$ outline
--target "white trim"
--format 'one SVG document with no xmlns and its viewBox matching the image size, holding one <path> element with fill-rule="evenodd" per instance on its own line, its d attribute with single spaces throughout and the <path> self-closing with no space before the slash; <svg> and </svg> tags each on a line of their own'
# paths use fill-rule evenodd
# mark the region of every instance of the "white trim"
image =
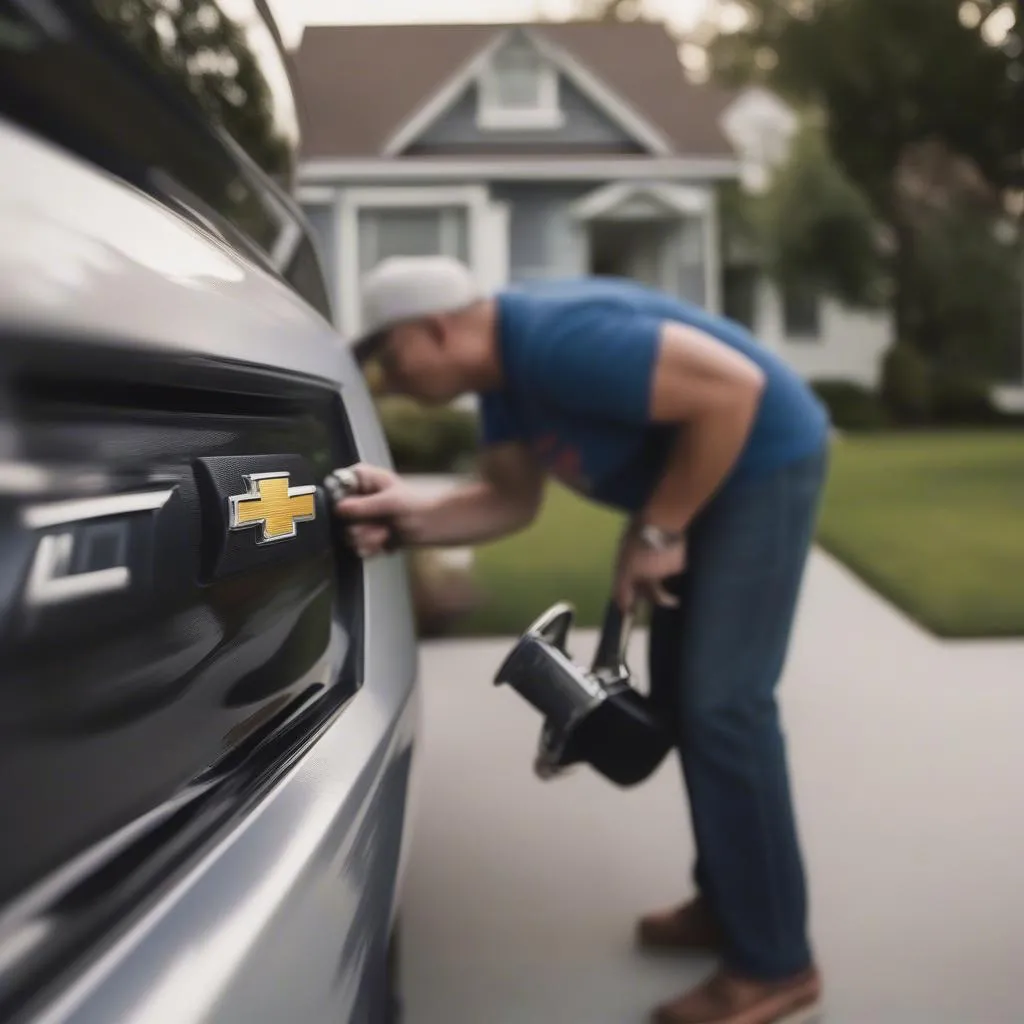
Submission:
<svg viewBox="0 0 1024 1024">
<path fill-rule="evenodd" d="M 380 151 L 384 157 L 395 157 L 403 152 L 433 124 L 451 108 L 466 89 L 486 67 L 493 53 L 499 49 L 513 32 L 510 28 L 499 33 L 478 53 L 460 67 L 441 89 L 433 94 L 399 126 Z"/>
<path fill-rule="evenodd" d="M 347 200 L 360 206 L 393 208 L 398 207 L 440 206 L 461 205 L 480 205 L 487 202 L 488 194 L 484 185 L 451 187 L 437 186 L 417 187 L 413 186 L 385 187 L 373 186 L 347 189 L 344 194 Z"/>
<path fill-rule="evenodd" d="M 395 157 L 403 152 L 439 118 L 450 109 L 472 82 L 484 72 L 491 58 L 514 32 L 520 32 L 613 121 L 653 155 L 667 156 L 675 150 L 667 136 L 562 47 L 543 37 L 543 33 L 530 28 L 504 29 L 473 58 L 459 69 L 446 84 L 396 130 L 381 151 L 384 157 Z"/>
<path fill-rule="evenodd" d="M 491 206 L 487 188 L 481 185 L 450 187 L 373 187 L 344 189 L 339 193 L 337 231 L 339 311 L 341 333 L 352 337 L 359 329 L 360 300 L 359 293 L 359 211 L 365 208 L 440 207 L 461 206 L 467 210 L 468 265 L 477 272 L 487 265 L 485 231 L 491 222 L 489 215 Z"/>
<path fill-rule="evenodd" d="M 412 158 L 403 160 L 366 158 L 318 159 L 308 161 L 301 166 L 299 174 L 304 187 L 333 183 L 398 181 L 402 180 L 460 182 L 527 180 L 542 181 L 587 180 L 600 181 L 665 179 L 686 180 L 735 180 L 740 174 L 740 162 L 732 157 L 682 157 L 652 158 L 639 156 L 612 158 L 460 158 L 456 159 Z"/>
<path fill-rule="evenodd" d="M 667 208 L 669 215 L 688 216 L 706 216 L 710 202 L 708 189 L 682 186 L 665 183 L 649 183 L 617 182 L 596 190 L 576 201 L 570 208 L 570 215 L 577 220 L 591 220 L 614 215 L 617 208 L 639 196 L 651 196 Z"/>
<path fill-rule="evenodd" d="M 718 191 L 712 188 L 707 190 L 707 206 L 704 218 L 705 306 L 711 314 L 720 314 L 722 302 L 722 267 Z"/>
<path fill-rule="evenodd" d="M 323 186 L 315 185 L 300 185 L 296 192 L 297 202 L 301 205 L 330 205 L 335 201 L 336 192 L 334 188 L 328 185 Z"/>
<path fill-rule="evenodd" d="M 602 81 L 567 50 L 544 37 L 542 32 L 526 29 L 524 33 L 542 53 L 564 72 L 569 79 L 611 119 L 652 154 L 666 156 L 674 152 L 674 146 L 665 134 L 648 120 L 634 107 Z"/>
<path fill-rule="evenodd" d="M 498 97 L 499 91 L 497 61 L 504 49 L 504 45 L 491 53 L 486 65 L 477 75 L 477 94 L 476 127 L 482 131 L 554 130 L 564 125 L 565 119 L 560 104 L 559 76 L 556 67 L 545 58 L 531 40 L 527 40 L 532 47 L 535 55 L 543 63 L 538 69 L 540 100 L 536 107 L 513 109 L 501 106 Z"/>
<path fill-rule="evenodd" d="M 544 105 L 534 109 L 508 109 L 488 104 L 481 99 L 478 103 L 476 125 L 481 131 L 511 131 L 556 130 L 565 124 L 564 114 L 558 106 Z"/>
<path fill-rule="evenodd" d="M 493 291 L 504 287 L 508 282 L 510 275 L 510 227 L 511 209 L 509 203 L 502 201 L 492 201 L 487 206 L 483 215 L 479 220 L 480 258 L 475 268 L 481 283 L 486 290 Z"/>
</svg>

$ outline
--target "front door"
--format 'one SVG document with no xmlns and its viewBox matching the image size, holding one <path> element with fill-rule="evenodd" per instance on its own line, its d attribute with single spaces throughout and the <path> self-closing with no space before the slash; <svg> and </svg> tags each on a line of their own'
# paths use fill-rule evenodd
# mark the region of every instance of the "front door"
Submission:
<svg viewBox="0 0 1024 1024">
<path fill-rule="evenodd" d="M 644 220 L 595 220 L 589 225 L 590 245 L 590 270 L 592 274 L 627 278 L 678 297 L 702 304 L 705 300 L 703 256 L 699 221 L 676 217 Z"/>
</svg>

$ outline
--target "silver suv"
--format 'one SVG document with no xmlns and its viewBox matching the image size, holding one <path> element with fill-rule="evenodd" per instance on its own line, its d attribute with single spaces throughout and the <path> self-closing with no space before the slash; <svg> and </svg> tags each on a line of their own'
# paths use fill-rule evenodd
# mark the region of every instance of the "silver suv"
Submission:
<svg viewBox="0 0 1024 1024">
<path fill-rule="evenodd" d="M 363 565 L 346 551 L 322 483 L 331 469 L 362 460 L 390 466 L 388 448 L 363 380 L 338 335 L 310 229 L 291 196 L 300 126 L 284 50 L 261 0 L 0 0 L 0 705 L 0 1019 L 150 1024 L 383 1022 L 394 1017 L 394 926 L 407 829 L 407 790 L 417 722 L 415 637 L 403 561 L 393 557 Z"/>
</svg>

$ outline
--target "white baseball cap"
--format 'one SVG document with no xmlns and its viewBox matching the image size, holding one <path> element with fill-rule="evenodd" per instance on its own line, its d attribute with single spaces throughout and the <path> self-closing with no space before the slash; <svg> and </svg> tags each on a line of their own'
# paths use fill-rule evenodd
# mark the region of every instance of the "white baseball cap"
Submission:
<svg viewBox="0 0 1024 1024">
<path fill-rule="evenodd" d="M 363 277 L 361 284 L 362 333 L 352 346 L 356 359 L 361 363 L 372 356 L 390 328 L 401 322 L 463 309 L 484 298 L 484 293 L 469 269 L 458 260 L 444 256 L 420 256 L 416 257 L 392 257 L 381 262 Z"/>
</svg>

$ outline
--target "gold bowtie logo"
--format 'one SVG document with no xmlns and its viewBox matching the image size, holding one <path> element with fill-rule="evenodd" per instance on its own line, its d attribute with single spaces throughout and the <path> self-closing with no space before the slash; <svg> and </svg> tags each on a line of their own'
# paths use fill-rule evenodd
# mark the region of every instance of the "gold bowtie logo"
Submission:
<svg viewBox="0 0 1024 1024">
<path fill-rule="evenodd" d="M 315 498 L 316 486 L 288 487 L 290 475 L 286 472 L 243 475 L 247 490 L 246 494 L 229 497 L 229 530 L 234 531 L 261 527 L 256 543 L 260 545 L 293 538 L 297 535 L 297 524 L 314 520 L 316 515 Z"/>
</svg>

